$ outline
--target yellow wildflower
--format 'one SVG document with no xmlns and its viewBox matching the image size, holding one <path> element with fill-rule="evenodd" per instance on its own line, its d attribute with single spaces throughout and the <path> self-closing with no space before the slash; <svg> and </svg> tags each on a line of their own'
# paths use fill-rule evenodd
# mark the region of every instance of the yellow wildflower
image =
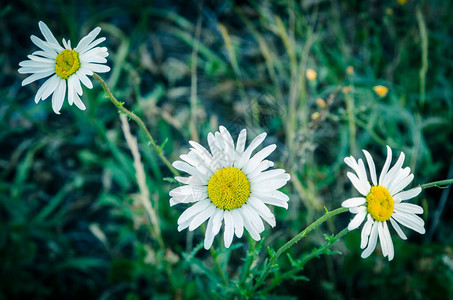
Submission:
<svg viewBox="0 0 453 300">
<path fill-rule="evenodd" d="M 310 68 L 306 70 L 306 76 L 309 81 L 313 81 L 316 80 L 317 76 L 317 72 L 314 70 Z"/>
<path fill-rule="evenodd" d="M 388 92 L 388 88 L 384 86 L 380 85 L 377 85 L 373 87 L 374 92 L 379 96 L 381 97 L 385 97 L 386 96 Z"/>
</svg>

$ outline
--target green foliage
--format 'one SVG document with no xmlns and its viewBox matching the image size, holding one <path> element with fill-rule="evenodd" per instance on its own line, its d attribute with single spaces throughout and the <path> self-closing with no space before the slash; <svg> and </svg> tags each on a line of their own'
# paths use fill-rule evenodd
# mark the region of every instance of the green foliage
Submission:
<svg viewBox="0 0 453 300">
<path fill-rule="evenodd" d="M 367 259 L 360 259 L 360 231 L 341 231 L 350 220 L 346 215 L 330 220 L 288 250 L 274 264 L 270 265 L 279 248 L 319 217 L 337 207 L 353 193 L 345 175 L 344 157 L 369 149 L 379 167 L 383 164 L 385 145 L 406 153 L 406 163 L 415 175 L 414 185 L 452 177 L 453 119 L 451 47 L 452 4 L 446 0 L 420 3 L 412 0 L 401 6 L 397 1 L 252 1 L 245 3 L 204 1 L 199 7 L 195 2 L 99 1 L 18 1 L 0 7 L 0 66 L 0 146 L 0 299 L 89 299 L 161 299 L 324 298 L 328 299 L 381 298 L 453 299 L 452 202 L 440 205 L 440 198 L 449 196 L 449 189 L 429 189 L 414 200 L 424 207 L 427 235 L 410 234 L 405 242 L 392 232 L 396 258 L 388 263 L 378 251 Z M 275 228 L 267 227 L 257 244 L 245 234 L 225 250 L 221 233 L 216 238 L 211 252 L 203 249 L 203 230 L 177 232 L 177 220 L 185 206 L 169 207 L 169 191 L 178 184 L 158 155 L 165 155 L 171 162 L 187 151 L 190 138 L 206 145 L 205 137 L 220 125 L 225 125 L 234 136 L 245 126 L 251 138 L 266 130 L 269 142 L 279 145 L 271 160 L 291 174 L 291 182 L 281 190 L 290 196 L 289 209 L 272 208 L 278 224 Z M 21 88 L 18 64 L 36 49 L 28 37 L 39 34 L 38 20 L 45 21 L 57 37 L 76 41 L 96 26 L 101 26 L 112 70 L 103 76 L 119 103 L 142 118 L 156 142 L 157 152 L 149 143 L 146 134 L 130 119 L 131 133 L 137 137 L 151 202 L 157 213 L 163 244 L 156 237 L 156 232 L 141 201 L 132 155 L 123 135 L 117 109 L 106 97 L 99 83 L 82 95 L 87 111 L 64 105 L 60 116 L 53 114 L 50 99 L 36 104 L 32 101 L 41 81 Z M 379 84 L 389 88 L 388 94 L 380 98 L 372 88 Z M 305 75 L 307 67 L 317 71 L 317 78 L 310 82 Z M 255 286 L 268 267 L 269 272 L 260 287 Z M 197 39 L 197 20 L 202 17 L 201 32 Z"/>
</svg>

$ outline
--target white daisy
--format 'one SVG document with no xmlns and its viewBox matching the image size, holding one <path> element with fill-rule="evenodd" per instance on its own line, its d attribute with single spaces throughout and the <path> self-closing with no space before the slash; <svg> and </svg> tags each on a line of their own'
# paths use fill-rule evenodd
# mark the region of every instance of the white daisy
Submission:
<svg viewBox="0 0 453 300">
<path fill-rule="evenodd" d="M 180 155 L 181 161 L 176 161 L 172 164 L 176 169 L 188 173 L 189 177 L 176 177 L 176 180 L 186 185 L 181 186 L 170 191 L 170 205 L 195 202 L 192 206 L 185 210 L 178 219 L 178 232 L 188 227 L 191 232 L 209 219 L 206 230 L 204 244 L 205 249 L 210 249 L 214 238 L 219 232 L 223 221 L 225 225 L 224 236 L 224 243 L 227 248 L 231 245 L 234 234 L 239 238 L 243 236 L 244 226 L 254 240 L 260 240 L 260 234 L 264 229 L 262 219 L 274 228 L 276 223 L 274 215 L 265 204 L 269 204 L 287 208 L 288 196 L 277 190 L 286 184 L 290 177 L 283 169 L 266 170 L 275 163 L 264 159 L 276 149 L 276 144 L 267 146 L 252 156 L 252 152 L 261 144 L 266 137 L 266 133 L 262 133 L 255 138 L 245 150 L 246 130 L 241 130 L 235 147 L 232 137 L 225 127 L 220 126 L 219 131 L 207 136 L 210 152 L 198 143 L 193 141 L 189 142 L 192 147 L 187 155 Z"/>
<path fill-rule="evenodd" d="M 362 253 L 362 258 L 368 257 L 374 250 L 376 246 L 378 235 L 384 257 L 387 256 L 389 261 L 393 259 L 394 255 L 394 250 L 387 220 L 389 221 L 399 236 L 405 240 L 406 236 L 398 224 L 399 223 L 421 234 L 425 234 L 424 221 L 417 214 L 423 214 L 423 208 L 414 204 L 402 202 L 418 196 L 422 189 L 418 187 L 405 191 L 401 191 L 405 188 L 412 182 L 414 175 L 410 173 L 410 167 L 402 168 L 405 156 L 402 151 L 394 166 L 389 170 L 389 168 L 392 158 L 392 150 L 387 145 L 387 158 L 385 162 L 378 181 L 374 162 L 370 154 L 365 150 L 363 150 L 367 161 L 371 177 L 372 185 L 368 181 L 364 163 L 362 159 L 356 160 L 351 156 L 344 159 L 345 163 L 354 170 L 356 174 L 349 172 L 346 174 L 358 192 L 365 197 L 356 197 L 345 200 L 342 204 L 343 207 L 348 207 L 351 213 L 356 214 L 349 224 L 347 229 L 352 230 L 358 228 L 365 219 L 367 219 L 362 229 L 361 238 L 361 249 L 367 248 Z"/>
<path fill-rule="evenodd" d="M 48 27 L 44 22 L 40 21 L 39 27 L 46 41 L 44 41 L 33 35 L 31 37 L 32 42 L 42 50 L 34 52 L 32 55 L 28 55 L 29 60 L 25 60 L 18 64 L 22 67 L 17 71 L 22 74 L 33 74 L 22 81 L 22 86 L 26 85 L 37 80 L 51 76 L 38 90 L 35 97 L 35 103 L 47 99 L 52 93 L 52 107 L 55 113 L 59 114 L 65 98 L 66 88 L 68 92 L 68 101 L 71 106 L 74 103 L 81 111 L 87 109 L 79 97 L 83 92 L 80 81 L 90 90 L 93 86 L 87 75 L 93 75 L 93 72 L 108 72 L 110 68 L 102 64 L 107 62 L 108 51 L 106 47 L 94 47 L 106 39 L 103 37 L 95 40 L 96 36 L 100 33 L 101 28 L 97 27 L 86 36 L 82 38 L 76 47 L 72 50 L 70 41 L 62 40 L 64 48 L 60 45 Z"/>
</svg>

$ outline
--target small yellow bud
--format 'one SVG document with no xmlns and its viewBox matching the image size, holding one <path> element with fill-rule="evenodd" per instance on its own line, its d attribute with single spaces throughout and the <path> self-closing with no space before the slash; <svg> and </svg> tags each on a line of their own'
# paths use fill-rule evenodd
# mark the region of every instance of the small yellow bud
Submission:
<svg viewBox="0 0 453 300">
<path fill-rule="evenodd" d="M 401 5 L 405 5 L 406 4 L 408 0 L 397 0 L 397 2 Z"/>
<path fill-rule="evenodd" d="M 317 76 L 317 72 L 314 70 L 309 68 L 309 69 L 306 70 L 306 76 L 309 81 L 313 81 L 316 80 Z"/>
<path fill-rule="evenodd" d="M 346 86 L 342 88 L 342 92 L 345 94 L 349 93 L 352 89 L 352 86 L 348 85 L 349 86 Z"/>
<path fill-rule="evenodd" d="M 314 112 L 311 116 L 312 121 L 313 121 L 317 120 L 320 116 L 320 113 L 318 112 Z"/>
<path fill-rule="evenodd" d="M 346 69 L 346 73 L 350 75 L 354 74 L 354 70 L 353 66 L 348 66 Z"/>
<path fill-rule="evenodd" d="M 393 15 L 393 9 L 391 8 L 387 8 L 386 10 L 386 14 L 389 15 Z"/>
<path fill-rule="evenodd" d="M 380 85 L 377 85 L 373 87 L 374 92 L 379 96 L 381 97 L 385 97 L 386 96 L 388 92 L 388 88 L 384 86 Z"/>
<path fill-rule="evenodd" d="M 326 102 L 321 98 L 317 98 L 319 99 L 316 99 L 316 103 L 320 108 L 324 108 L 326 106 Z"/>
</svg>

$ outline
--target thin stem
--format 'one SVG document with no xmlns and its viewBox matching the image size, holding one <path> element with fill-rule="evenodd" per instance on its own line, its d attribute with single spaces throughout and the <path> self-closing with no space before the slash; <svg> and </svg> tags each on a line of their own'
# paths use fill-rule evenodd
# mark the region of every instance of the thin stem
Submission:
<svg viewBox="0 0 453 300">
<path fill-rule="evenodd" d="M 242 271 L 242 273 L 239 286 L 242 286 L 250 275 L 250 269 L 252 265 L 256 255 L 255 251 L 256 249 L 256 242 L 249 236 L 251 235 L 247 235 L 249 243 L 249 250 L 248 250 L 246 262 Z"/>
<path fill-rule="evenodd" d="M 228 285 L 228 281 L 226 277 L 225 273 L 220 264 L 217 258 L 218 258 L 218 254 L 215 250 L 214 247 L 211 247 L 210 250 L 210 252 L 214 260 L 214 262 L 219 273 L 223 281 L 226 286 Z"/>
<path fill-rule="evenodd" d="M 139 126 L 144 132 L 149 142 L 159 157 L 162 161 L 176 177 L 179 173 L 171 164 L 168 160 L 163 154 L 161 149 L 156 145 L 155 141 L 143 122 L 140 117 L 135 114 L 124 107 L 122 102 L 118 101 L 114 96 L 103 79 L 97 74 L 93 72 L 93 77 L 100 83 L 104 90 L 107 95 L 111 101 L 117 108 L 121 112 L 127 115 L 136 122 Z"/>
<path fill-rule="evenodd" d="M 433 182 L 420 185 L 418 186 L 423 189 L 434 187 L 436 187 L 443 188 L 443 186 L 447 186 L 451 184 L 453 184 L 453 179 L 445 179 L 447 180 L 442 180 Z"/>
<path fill-rule="evenodd" d="M 228 285 L 228 281 L 224 271 L 221 266 L 218 260 L 218 254 L 216 250 L 215 250 L 213 246 L 211 246 L 209 250 L 214 261 L 216 267 L 226 287 Z M 206 229 L 205 224 L 202 224 L 201 227 L 202 230 L 204 235 L 206 235 Z"/>
<path fill-rule="evenodd" d="M 332 217 L 341 213 L 345 212 L 349 210 L 348 208 L 341 207 L 327 213 L 315 221 L 294 237 L 280 248 L 277 251 L 266 266 L 260 277 L 255 285 L 253 286 L 252 291 L 253 292 L 260 286 L 261 286 L 279 257 L 282 254 L 290 248 L 314 229 Z"/>
<path fill-rule="evenodd" d="M 259 292 L 265 294 L 271 290 L 285 279 L 291 278 L 299 272 L 307 262 L 314 258 L 318 257 L 326 252 L 325 251 L 333 245 L 350 231 L 346 227 L 342 231 L 337 234 L 330 240 L 321 247 L 304 256 L 297 265 L 297 268 L 292 268 L 286 273 L 281 277 L 280 276 L 281 280 L 275 281 L 271 284 Z"/>
</svg>

